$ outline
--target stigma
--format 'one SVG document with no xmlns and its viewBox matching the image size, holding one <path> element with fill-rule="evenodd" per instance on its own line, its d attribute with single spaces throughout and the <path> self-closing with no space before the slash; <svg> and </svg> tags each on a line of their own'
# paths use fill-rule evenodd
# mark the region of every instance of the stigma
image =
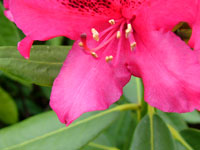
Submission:
<svg viewBox="0 0 200 150">
<path fill-rule="evenodd" d="M 81 34 L 79 45 L 79 46 L 83 48 L 85 52 L 89 54 L 95 58 L 99 58 L 98 54 L 98 51 L 109 45 L 112 41 L 117 39 L 119 44 L 120 42 L 121 44 L 121 40 L 124 39 L 128 41 L 130 47 L 130 51 L 133 51 L 136 47 L 136 42 L 134 36 L 134 30 L 130 21 L 128 21 L 125 19 L 113 20 L 115 19 L 111 19 L 107 22 L 111 25 L 109 27 L 102 31 L 100 32 L 96 30 L 98 29 L 93 28 L 91 29 L 92 37 L 97 43 L 97 46 L 93 48 L 89 48 L 87 44 L 87 35 L 85 34 Z M 117 47 L 116 52 L 116 56 L 112 56 L 112 55 L 109 56 L 105 56 L 105 61 L 108 63 L 113 62 L 111 61 L 116 60 L 119 58 L 118 56 L 120 52 L 120 47 L 122 46 L 115 46 Z"/>
</svg>

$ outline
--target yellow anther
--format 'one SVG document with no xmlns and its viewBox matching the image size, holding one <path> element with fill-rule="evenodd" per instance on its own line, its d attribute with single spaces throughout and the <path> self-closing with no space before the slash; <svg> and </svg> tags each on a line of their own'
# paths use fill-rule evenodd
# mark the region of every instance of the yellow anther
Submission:
<svg viewBox="0 0 200 150">
<path fill-rule="evenodd" d="M 107 63 L 111 61 L 113 58 L 112 54 L 111 56 L 106 56 L 105 59 Z"/>
<path fill-rule="evenodd" d="M 116 24 L 115 23 L 115 21 L 116 20 L 113 19 L 109 20 L 109 23 L 112 25 Z"/>
<path fill-rule="evenodd" d="M 97 41 L 99 41 L 99 35 L 98 31 L 94 28 L 92 28 L 91 31 L 93 35 L 93 38 Z"/>
<path fill-rule="evenodd" d="M 134 42 L 130 44 L 131 50 L 133 50 L 136 46 L 136 42 Z"/>
<path fill-rule="evenodd" d="M 119 31 L 117 31 L 117 38 L 119 39 L 121 36 L 121 32 Z"/>
<path fill-rule="evenodd" d="M 83 47 L 83 42 L 79 42 L 78 45 L 81 47 Z"/>
<path fill-rule="evenodd" d="M 91 54 L 94 58 L 98 58 L 98 56 L 95 52 L 91 52 Z"/>
<path fill-rule="evenodd" d="M 132 28 L 131 24 L 128 24 L 127 27 L 126 32 L 125 30 L 126 34 L 126 38 L 128 38 L 129 34 L 132 32 Z"/>
</svg>

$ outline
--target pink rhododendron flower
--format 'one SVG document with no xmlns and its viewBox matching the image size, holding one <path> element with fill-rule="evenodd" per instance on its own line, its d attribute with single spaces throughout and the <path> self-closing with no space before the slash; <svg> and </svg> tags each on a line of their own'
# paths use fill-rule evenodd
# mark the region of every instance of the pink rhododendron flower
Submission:
<svg viewBox="0 0 200 150">
<path fill-rule="evenodd" d="M 44 41 L 59 36 L 64 36 L 76 40 L 60 72 L 53 85 L 50 104 L 53 109 L 57 114 L 61 122 L 69 124 L 85 112 L 105 109 L 118 100 L 122 94 L 122 89 L 130 79 L 132 74 L 143 79 L 145 94 L 145 99 L 149 104 L 166 112 L 179 112 L 179 113 L 192 111 L 195 109 L 200 109 L 200 59 L 199 55 L 200 43 L 199 37 L 200 33 L 200 13 L 198 0 L 8 0 L 4 0 L 7 5 L 16 25 L 27 35 L 19 44 L 18 48 L 20 52 L 25 58 L 29 58 L 30 50 L 32 44 L 34 40 Z M 190 41 L 190 47 L 172 32 L 173 27 L 181 21 L 187 22 L 193 30 L 192 37 Z"/>
</svg>

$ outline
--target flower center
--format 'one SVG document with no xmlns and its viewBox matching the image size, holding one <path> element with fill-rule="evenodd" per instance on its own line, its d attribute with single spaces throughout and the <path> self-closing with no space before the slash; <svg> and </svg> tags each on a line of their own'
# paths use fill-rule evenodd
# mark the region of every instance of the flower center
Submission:
<svg viewBox="0 0 200 150">
<path fill-rule="evenodd" d="M 130 49 L 131 51 L 135 49 L 136 45 L 136 43 L 133 32 L 135 32 L 134 31 L 130 22 L 132 21 L 130 20 L 127 21 L 127 20 L 123 18 L 124 19 L 115 20 L 113 19 L 109 20 L 110 25 L 111 26 L 99 33 L 95 28 L 93 28 L 91 29 L 92 35 L 94 40 L 98 42 L 98 46 L 93 48 L 89 48 L 87 44 L 87 36 L 86 34 L 82 34 L 81 37 L 81 41 L 79 42 L 79 46 L 83 47 L 84 51 L 88 54 L 91 54 L 94 58 L 98 58 L 97 52 L 101 49 L 109 45 L 112 41 L 117 39 L 119 45 L 117 46 L 117 50 L 115 58 L 112 55 L 108 56 L 105 57 L 105 61 L 108 62 L 109 62 L 114 59 L 118 60 L 119 55 L 122 41 L 122 36 L 126 36 L 125 37 L 128 41 L 130 45 Z"/>
</svg>

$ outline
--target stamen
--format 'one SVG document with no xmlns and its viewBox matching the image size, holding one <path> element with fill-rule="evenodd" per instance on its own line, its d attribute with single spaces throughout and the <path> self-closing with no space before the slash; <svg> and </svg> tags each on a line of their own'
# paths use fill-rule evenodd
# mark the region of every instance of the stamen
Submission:
<svg viewBox="0 0 200 150">
<path fill-rule="evenodd" d="M 101 39 L 102 39 L 98 45 L 98 46 L 93 48 L 89 48 L 87 44 L 87 36 L 86 34 L 82 34 L 81 37 L 81 41 L 77 44 L 80 44 L 78 45 L 84 48 L 85 52 L 91 55 L 95 58 L 97 58 L 99 57 L 96 52 L 107 45 L 111 45 L 109 43 L 116 38 L 119 39 L 118 43 L 117 50 L 115 58 L 112 56 L 107 56 L 105 57 L 105 61 L 108 62 L 112 61 L 114 58 L 114 64 L 116 65 L 119 59 L 121 46 L 122 44 L 122 39 L 120 39 L 122 35 L 123 32 L 124 34 L 124 25 L 127 23 L 124 21 L 122 22 L 121 20 L 119 23 L 118 19 L 116 22 L 114 19 L 109 20 L 109 22 L 112 26 L 99 33 L 95 28 L 92 28 L 91 30 L 93 37 L 94 40 L 99 41 L 101 37 Z M 127 24 L 127 28 L 125 32 L 126 36 L 128 39 L 129 40 L 131 49 L 133 49 L 134 48 L 136 44 L 133 35 L 129 33 L 131 33 L 133 32 L 131 24 Z"/>
<path fill-rule="evenodd" d="M 121 36 L 121 32 L 119 31 L 117 31 L 117 38 L 118 40 Z"/>
<path fill-rule="evenodd" d="M 118 21 L 120 20 L 116 20 L 114 25 L 111 26 L 106 29 L 102 32 L 100 34 L 100 38 L 101 38 L 107 34 L 108 32 L 112 32 L 112 30 L 118 28 L 118 26 L 119 26 L 121 22 Z"/>
<path fill-rule="evenodd" d="M 127 39 L 129 35 L 132 31 L 132 27 L 131 24 L 127 24 L 127 28 L 125 32 L 126 33 L 126 37 Z"/>
<path fill-rule="evenodd" d="M 91 54 L 94 58 L 98 58 L 98 56 L 95 52 L 91 52 Z"/>
<path fill-rule="evenodd" d="M 134 42 L 130 44 L 131 50 L 135 50 L 134 49 L 136 46 L 136 42 Z"/>
<path fill-rule="evenodd" d="M 136 43 L 133 33 L 131 33 L 133 32 L 129 33 L 128 37 L 127 37 L 129 41 L 130 45 L 130 49 L 133 50 L 134 50 L 135 46 L 136 48 Z"/>
<path fill-rule="evenodd" d="M 117 45 L 116 44 L 117 48 L 117 49 L 114 61 L 113 65 L 116 66 L 118 64 L 120 57 L 120 52 L 122 51 L 120 51 L 122 47 L 122 38 L 120 38 Z"/>
<path fill-rule="evenodd" d="M 99 35 L 98 31 L 94 28 L 92 28 L 91 31 L 93 35 L 94 40 L 99 41 Z"/>
<path fill-rule="evenodd" d="M 116 24 L 115 23 L 115 21 L 116 20 L 113 19 L 109 20 L 109 23 L 112 25 Z"/>
<path fill-rule="evenodd" d="M 106 56 L 105 59 L 107 63 L 111 61 L 112 59 L 113 61 L 113 56 L 112 55 L 110 56 Z"/>
<path fill-rule="evenodd" d="M 101 42 L 103 43 L 97 46 L 97 47 L 92 50 L 95 51 L 96 51 L 102 48 L 108 44 L 115 38 L 116 38 L 116 33 L 114 34 L 110 37 L 109 36 L 109 40 L 108 38 L 105 42 Z"/>
</svg>

